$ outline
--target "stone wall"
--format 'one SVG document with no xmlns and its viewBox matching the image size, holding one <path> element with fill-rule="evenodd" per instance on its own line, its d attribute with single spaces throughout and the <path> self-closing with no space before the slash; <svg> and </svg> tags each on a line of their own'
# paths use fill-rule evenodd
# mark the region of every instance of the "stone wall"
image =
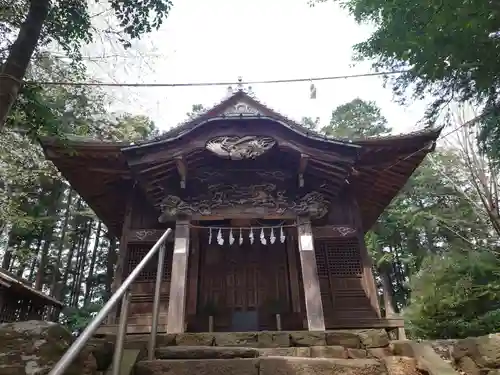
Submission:
<svg viewBox="0 0 500 375">
<path fill-rule="evenodd" d="M 70 332 L 63 327 L 55 323 L 43 321 L 25 321 L 0 324 L 0 375 L 21 375 L 46 374 L 59 360 L 73 342 L 73 338 Z M 114 345 L 106 340 L 93 340 L 79 355 L 66 372 L 66 375 L 94 375 L 109 366 L 112 356 Z"/>
<path fill-rule="evenodd" d="M 460 372 L 465 375 L 500 375 L 500 333 L 483 336 L 456 340 L 445 340 L 427 341 L 440 356 L 454 366 Z"/>
</svg>

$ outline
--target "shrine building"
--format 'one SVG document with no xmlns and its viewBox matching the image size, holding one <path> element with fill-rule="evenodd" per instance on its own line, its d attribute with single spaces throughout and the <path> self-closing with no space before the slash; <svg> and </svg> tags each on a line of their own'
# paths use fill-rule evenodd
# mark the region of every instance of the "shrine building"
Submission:
<svg viewBox="0 0 500 375">
<path fill-rule="evenodd" d="M 364 235 L 372 226 L 427 154 L 434 149 L 440 129 L 428 129 L 406 135 L 344 140 L 330 138 L 311 131 L 262 104 L 242 90 L 238 90 L 213 108 L 154 139 L 135 144 L 102 141 L 74 137 L 63 142 L 48 138 L 41 139 L 45 153 L 79 194 L 120 241 L 114 285 L 115 290 L 169 226 L 173 231 L 165 258 L 158 331 L 171 333 L 190 332 L 247 332 L 267 330 L 321 330 L 360 328 L 394 328 L 403 326 L 402 320 L 391 316 L 382 316 L 371 261 L 364 242 Z M 128 333 L 150 333 L 157 262 L 152 261 L 133 284 Z M 116 327 L 117 317 L 112 315 L 107 327 Z"/>
</svg>

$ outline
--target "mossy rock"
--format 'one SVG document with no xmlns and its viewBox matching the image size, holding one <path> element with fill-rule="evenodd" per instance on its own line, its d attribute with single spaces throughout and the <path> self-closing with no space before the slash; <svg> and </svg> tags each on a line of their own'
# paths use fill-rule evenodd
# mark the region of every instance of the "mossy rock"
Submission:
<svg viewBox="0 0 500 375">
<path fill-rule="evenodd" d="M 0 369 L 10 368 L 10 374 L 14 375 L 22 374 L 41 374 L 48 373 L 71 345 L 73 341 L 71 333 L 63 327 L 54 323 L 42 321 L 27 321 L 23 322 L 17 322 L 0 324 Z M 96 360 L 89 349 L 85 348 L 77 357 L 65 373 L 65 375 L 93 375 L 97 373 L 97 369 Z"/>
</svg>

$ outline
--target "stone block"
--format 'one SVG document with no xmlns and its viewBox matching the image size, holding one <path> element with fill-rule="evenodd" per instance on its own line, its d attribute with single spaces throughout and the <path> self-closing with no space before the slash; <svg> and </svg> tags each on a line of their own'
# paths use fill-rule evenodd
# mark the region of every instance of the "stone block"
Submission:
<svg viewBox="0 0 500 375">
<path fill-rule="evenodd" d="M 258 337 L 257 333 L 217 333 L 214 335 L 215 339 L 215 346 L 228 347 L 236 346 L 237 347 L 258 347 Z"/>
<path fill-rule="evenodd" d="M 287 347 L 285 348 L 258 348 L 261 357 L 278 356 L 302 357 L 310 357 L 310 347 Z"/>
<path fill-rule="evenodd" d="M 457 341 L 452 351 L 452 355 L 455 360 L 458 360 L 465 356 L 469 357 L 481 368 L 492 368 L 490 369 L 500 368 L 500 334 L 491 334 L 475 338 L 469 338 Z"/>
<path fill-rule="evenodd" d="M 214 334 L 210 333 L 185 333 L 181 334 L 177 334 L 175 341 L 177 346 L 210 346 L 214 345 Z"/>
<path fill-rule="evenodd" d="M 416 361 L 414 358 L 397 356 L 389 356 L 384 358 L 384 362 L 387 370 L 388 375 L 421 375 L 421 372 L 417 368 Z"/>
<path fill-rule="evenodd" d="M 259 356 L 259 351 L 253 348 L 233 347 L 198 346 L 173 346 L 169 347 L 158 348 L 156 351 L 156 359 L 182 359 L 186 360 L 191 359 L 222 359 L 245 358 L 255 358 Z"/>
<path fill-rule="evenodd" d="M 322 346 L 326 345 L 326 338 L 325 332 L 296 331 L 298 332 L 291 332 L 290 334 L 291 344 L 294 346 L 298 346 L 302 347 L 307 346 L 307 347 L 314 346 Z"/>
<path fill-rule="evenodd" d="M 114 342 L 104 339 L 93 338 L 87 343 L 86 347 L 90 350 L 96 360 L 97 371 L 106 371 L 110 367 L 113 358 L 115 345 Z"/>
<path fill-rule="evenodd" d="M 364 359 L 357 360 L 339 359 L 300 358 L 284 357 L 270 357 L 266 358 L 262 358 L 260 362 L 260 375 L 354 375 L 386 375 L 385 366 L 380 362 L 376 360 Z"/>
<path fill-rule="evenodd" d="M 318 358 L 342 358 L 347 359 L 348 355 L 346 349 L 341 346 L 310 346 L 311 353 L 311 357 Z"/>
<path fill-rule="evenodd" d="M 326 344 L 330 346 L 343 346 L 347 348 L 361 348 L 361 342 L 360 338 L 357 333 L 350 331 L 330 331 L 326 333 Z"/>
<path fill-rule="evenodd" d="M 389 347 L 392 354 L 392 355 L 397 356 L 410 357 L 414 357 L 413 346 L 412 348 L 411 341 L 407 340 L 397 340 L 395 341 L 391 341 Z"/>
<path fill-rule="evenodd" d="M 456 362 L 457 367 L 462 370 L 465 374 L 470 375 L 481 375 L 481 371 L 475 362 L 470 357 L 466 356 L 465 356 L 461 358 Z"/>
<path fill-rule="evenodd" d="M 163 360 L 143 361 L 138 363 L 135 368 L 135 375 L 219 375 L 223 374 L 254 375 L 259 375 L 258 359 L 230 359 L 220 360 L 216 359 L 212 360 L 203 359 L 201 360 L 186 360 L 182 361 L 176 360 Z"/>
<path fill-rule="evenodd" d="M 355 359 L 360 359 L 367 358 L 367 350 L 363 349 L 349 348 L 346 349 L 348 357 L 348 358 Z"/>
<path fill-rule="evenodd" d="M 382 359 L 388 356 L 390 356 L 393 354 L 392 353 L 389 347 L 384 347 L 386 348 L 371 348 L 367 349 L 367 353 L 369 358 L 373 358 Z"/>
<path fill-rule="evenodd" d="M 264 348 L 285 347 L 290 347 L 290 334 L 286 332 L 269 332 L 263 331 L 265 332 L 258 332 L 257 337 L 258 347 Z"/>
<path fill-rule="evenodd" d="M 434 350 L 431 345 L 422 343 L 412 342 L 411 343 L 417 364 L 417 368 L 422 371 L 430 375 L 458 375 L 457 371 L 451 366 L 451 364 L 442 359 Z"/>
<path fill-rule="evenodd" d="M 360 339 L 362 346 L 366 348 L 376 348 L 385 347 L 389 346 L 389 342 L 390 342 L 388 334 L 385 329 L 369 329 L 363 330 L 356 331 Z"/>
</svg>

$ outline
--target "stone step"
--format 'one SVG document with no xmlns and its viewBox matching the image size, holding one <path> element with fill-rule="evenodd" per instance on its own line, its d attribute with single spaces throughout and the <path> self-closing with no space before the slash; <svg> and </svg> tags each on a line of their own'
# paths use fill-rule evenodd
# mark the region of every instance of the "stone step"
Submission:
<svg viewBox="0 0 500 375">
<path fill-rule="evenodd" d="M 319 358 L 355 359 L 376 358 L 382 358 L 391 354 L 387 349 L 384 353 L 384 348 L 371 349 L 349 348 L 345 348 L 341 346 L 323 346 L 301 347 L 251 348 L 253 347 L 226 347 L 204 346 L 168 346 L 157 349 L 155 354 L 157 359 L 220 359 L 243 358 L 250 358 L 276 356 L 294 357 Z"/>
<path fill-rule="evenodd" d="M 243 375 L 365 375 L 387 375 L 386 367 L 381 361 L 374 359 L 331 359 L 284 357 L 263 357 L 257 358 L 217 359 L 173 360 L 164 360 L 142 361 L 137 364 L 135 370 L 135 375 L 191 375 L 195 374 L 206 375 L 234 374 Z"/>
<path fill-rule="evenodd" d="M 174 346 L 168 347 L 158 348 L 155 353 L 157 359 L 171 360 L 176 359 L 176 360 L 205 359 L 223 359 L 246 358 L 256 358 L 260 355 L 259 350 L 255 348 L 233 347 L 195 346 Z"/>
<path fill-rule="evenodd" d="M 334 346 L 343 346 L 347 348 L 358 349 L 381 348 L 389 345 L 389 338 L 386 331 L 382 329 L 368 329 L 364 330 L 344 330 L 320 332 L 296 331 L 265 331 L 259 332 L 193 333 L 171 334 L 161 334 L 157 336 L 157 347 L 174 346 L 206 346 L 229 347 L 256 347 L 260 348 L 291 347 Z M 150 335 L 139 334 L 126 336 L 125 347 L 130 349 L 146 347 Z M 104 335 L 108 340 L 113 341 L 113 337 Z"/>
</svg>

